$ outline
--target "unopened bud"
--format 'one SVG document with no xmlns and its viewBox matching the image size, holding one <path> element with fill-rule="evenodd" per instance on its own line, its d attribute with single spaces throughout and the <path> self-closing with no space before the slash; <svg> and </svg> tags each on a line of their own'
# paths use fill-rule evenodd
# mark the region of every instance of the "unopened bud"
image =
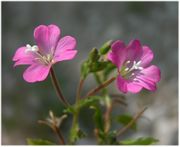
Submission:
<svg viewBox="0 0 180 147">
<path fill-rule="evenodd" d="M 103 55 L 107 53 L 110 49 L 111 48 L 112 40 L 110 40 L 108 41 L 102 45 L 102 46 L 99 50 L 100 54 Z"/>
</svg>

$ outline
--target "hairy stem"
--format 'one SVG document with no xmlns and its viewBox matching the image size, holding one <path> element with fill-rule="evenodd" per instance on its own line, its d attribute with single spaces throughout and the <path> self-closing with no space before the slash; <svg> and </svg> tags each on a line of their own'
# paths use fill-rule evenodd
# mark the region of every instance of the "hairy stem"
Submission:
<svg viewBox="0 0 180 147">
<path fill-rule="evenodd" d="M 53 129 L 56 134 L 57 134 L 59 141 L 61 145 L 65 145 L 65 141 L 62 135 L 60 130 L 59 130 L 57 126 L 54 126 Z"/>
<path fill-rule="evenodd" d="M 104 120 L 105 126 L 104 130 L 106 134 L 108 134 L 111 124 L 110 117 L 112 110 L 112 102 L 109 97 L 106 97 L 110 100 L 106 100 L 110 102 L 106 102 L 106 110 L 104 116 Z"/>
<path fill-rule="evenodd" d="M 78 123 L 79 111 L 81 111 L 77 108 L 75 113 L 73 114 L 73 118 L 70 134 L 70 140 L 69 140 L 71 144 L 74 144 L 76 139 L 74 137 L 75 135 L 74 134 L 78 133 L 79 128 Z M 77 105 L 79 101 L 80 101 L 82 88 L 84 83 L 84 79 L 81 78 L 78 85 L 76 96 L 76 100 L 75 105 Z"/>
<path fill-rule="evenodd" d="M 84 83 L 84 79 L 81 78 L 79 82 L 78 88 L 77 89 L 76 98 L 76 102 L 78 102 L 81 96 L 81 91 Z"/>
<path fill-rule="evenodd" d="M 110 84 L 116 79 L 116 77 L 112 77 L 112 78 L 106 81 L 94 89 L 93 89 L 87 93 L 88 94 L 84 97 L 88 97 L 91 96 L 95 94 Z"/>
<path fill-rule="evenodd" d="M 139 119 L 143 113 L 147 108 L 148 107 L 144 107 L 140 112 L 136 114 L 132 120 L 125 126 L 122 128 L 117 132 L 117 136 L 121 135 L 122 134 L 126 131 Z"/>
<path fill-rule="evenodd" d="M 51 66 L 50 73 L 52 82 L 54 87 L 56 91 L 56 93 L 59 98 L 61 102 L 64 102 L 62 103 L 66 106 L 70 105 L 69 104 L 63 95 L 59 84 L 56 77 L 55 73 L 52 67 Z"/>
<path fill-rule="evenodd" d="M 55 124 L 51 124 L 46 121 L 40 120 L 39 119 L 38 123 L 46 125 L 50 127 L 57 136 L 59 141 L 61 145 L 65 145 L 65 141 L 62 134 L 61 133 L 61 132 Z M 54 122 L 53 121 L 53 123 L 54 123 Z"/>
</svg>

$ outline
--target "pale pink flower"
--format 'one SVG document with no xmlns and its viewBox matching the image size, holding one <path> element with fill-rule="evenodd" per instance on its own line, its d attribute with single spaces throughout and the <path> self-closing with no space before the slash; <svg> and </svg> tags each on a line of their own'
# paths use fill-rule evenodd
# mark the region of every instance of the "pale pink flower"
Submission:
<svg viewBox="0 0 180 147">
<path fill-rule="evenodd" d="M 137 93 L 141 91 L 143 87 L 144 88 L 151 91 L 155 91 L 157 87 L 156 88 L 156 83 L 160 81 L 160 79 L 161 75 L 160 70 L 157 66 L 153 65 L 150 65 L 151 60 L 152 62 L 153 57 L 153 53 L 151 49 L 147 46 L 141 46 L 141 44 L 139 40 L 134 40 L 130 42 L 127 46 L 122 41 L 118 40 L 118 41 L 114 42 L 111 47 L 112 49 L 108 54 L 108 58 L 112 63 L 116 65 L 118 69 L 117 84 L 118 89 L 124 93 L 130 92 L 133 93 Z"/>
<path fill-rule="evenodd" d="M 43 25 L 39 25 L 41 26 L 36 27 L 34 31 L 34 37 L 37 45 L 30 46 L 29 43 L 25 46 L 18 48 L 13 58 L 13 62 L 14 60 L 15 62 L 14 66 L 21 65 L 30 65 L 25 71 L 23 74 L 23 78 L 28 82 L 32 82 L 31 83 L 45 80 L 50 70 L 51 66 L 57 62 L 65 60 L 70 60 L 74 58 L 77 52 L 78 51 L 73 49 L 76 47 L 76 40 L 75 38 L 70 36 L 66 36 L 60 39 L 60 36 L 61 32 L 59 27 L 55 25 L 47 25 L 49 26 Z"/>
</svg>

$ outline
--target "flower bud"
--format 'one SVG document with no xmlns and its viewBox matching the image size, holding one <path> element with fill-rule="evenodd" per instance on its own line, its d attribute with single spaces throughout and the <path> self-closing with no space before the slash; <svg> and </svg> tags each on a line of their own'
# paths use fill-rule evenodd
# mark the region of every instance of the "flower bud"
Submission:
<svg viewBox="0 0 180 147">
<path fill-rule="evenodd" d="M 112 40 L 110 40 L 108 41 L 102 45 L 102 46 L 99 50 L 100 54 L 103 55 L 107 53 L 110 49 L 111 48 Z"/>
<path fill-rule="evenodd" d="M 89 56 L 90 63 L 91 62 L 93 62 L 98 60 L 100 56 L 99 57 L 98 50 L 95 48 L 94 48 L 90 51 Z"/>
</svg>

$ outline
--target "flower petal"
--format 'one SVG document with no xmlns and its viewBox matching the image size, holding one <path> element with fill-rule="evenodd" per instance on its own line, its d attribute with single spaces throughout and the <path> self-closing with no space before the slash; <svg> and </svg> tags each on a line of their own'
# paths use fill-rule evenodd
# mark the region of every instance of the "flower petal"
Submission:
<svg viewBox="0 0 180 147">
<path fill-rule="evenodd" d="M 124 93 L 127 93 L 127 81 L 124 79 L 119 75 L 117 78 L 116 84 L 117 84 L 118 89 Z"/>
<path fill-rule="evenodd" d="M 125 60 L 126 58 L 126 53 L 124 41 L 123 43 L 121 40 L 118 40 L 116 41 L 111 45 L 112 51 L 108 53 L 108 59 L 119 68 L 121 68 L 121 66 Z"/>
<path fill-rule="evenodd" d="M 143 87 L 147 89 L 147 90 L 154 91 L 157 89 L 156 84 L 156 83 L 147 79 L 141 77 L 137 77 L 136 80 L 135 84 L 136 83 L 138 85 Z"/>
<path fill-rule="evenodd" d="M 51 67 L 51 65 L 47 66 L 46 66 L 42 64 L 33 64 L 27 68 L 23 74 L 23 76 L 24 80 L 30 83 L 32 83 L 45 80 L 48 75 L 49 71 Z"/>
<path fill-rule="evenodd" d="M 153 65 L 152 65 L 148 67 L 143 69 L 143 71 L 142 69 L 138 76 L 145 79 L 155 82 L 159 82 L 161 78 L 161 74 L 160 70 L 157 66 Z"/>
<path fill-rule="evenodd" d="M 23 58 L 15 62 L 14 67 L 18 66 L 19 65 L 26 65 L 33 64 L 34 63 L 32 59 L 27 58 Z"/>
<path fill-rule="evenodd" d="M 13 61 L 16 61 L 22 58 L 29 58 L 33 59 L 34 58 L 34 54 L 30 53 L 32 52 L 26 52 L 28 53 L 25 52 L 26 48 L 25 46 L 18 48 L 17 51 L 16 51 L 14 56 L 13 57 Z"/>
<path fill-rule="evenodd" d="M 142 54 L 142 49 L 141 44 L 139 40 L 133 40 L 128 44 L 127 49 L 127 60 L 134 61 L 139 61 L 140 58 Z"/>
<path fill-rule="evenodd" d="M 147 67 L 152 60 L 154 56 L 154 55 L 151 49 L 147 46 L 143 46 L 142 48 L 143 52 L 140 61 L 141 59 L 141 65 L 140 63 L 141 67 Z"/>
<path fill-rule="evenodd" d="M 77 50 L 64 50 L 66 51 L 62 52 L 54 57 L 55 62 L 66 60 L 70 60 L 74 58 L 77 53 Z"/>
<path fill-rule="evenodd" d="M 132 93 L 137 93 L 141 91 L 143 87 L 139 85 L 137 85 L 137 84 L 133 82 L 129 82 L 127 85 L 127 90 Z"/>
<path fill-rule="evenodd" d="M 53 25 L 47 25 L 49 26 L 43 25 L 39 25 L 41 26 L 36 27 L 34 31 L 34 37 L 37 44 L 40 49 L 40 51 L 43 55 L 44 54 L 52 53 L 56 47 L 58 41 L 60 37 L 60 28 L 57 27 L 59 26 Z"/>
<path fill-rule="evenodd" d="M 60 52 L 63 52 L 67 50 L 71 50 L 75 48 L 76 46 L 76 39 L 74 37 L 68 36 L 66 36 L 61 39 L 59 41 L 56 48 L 55 52 L 55 56 L 59 56 L 58 55 L 62 53 Z"/>
<path fill-rule="evenodd" d="M 15 62 L 14 66 L 21 65 L 25 65 L 32 64 L 35 57 L 35 55 L 31 52 L 25 52 L 26 48 L 25 46 L 18 48 L 14 56 L 13 57 L 13 61 L 15 61 Z"/>
</svg>

